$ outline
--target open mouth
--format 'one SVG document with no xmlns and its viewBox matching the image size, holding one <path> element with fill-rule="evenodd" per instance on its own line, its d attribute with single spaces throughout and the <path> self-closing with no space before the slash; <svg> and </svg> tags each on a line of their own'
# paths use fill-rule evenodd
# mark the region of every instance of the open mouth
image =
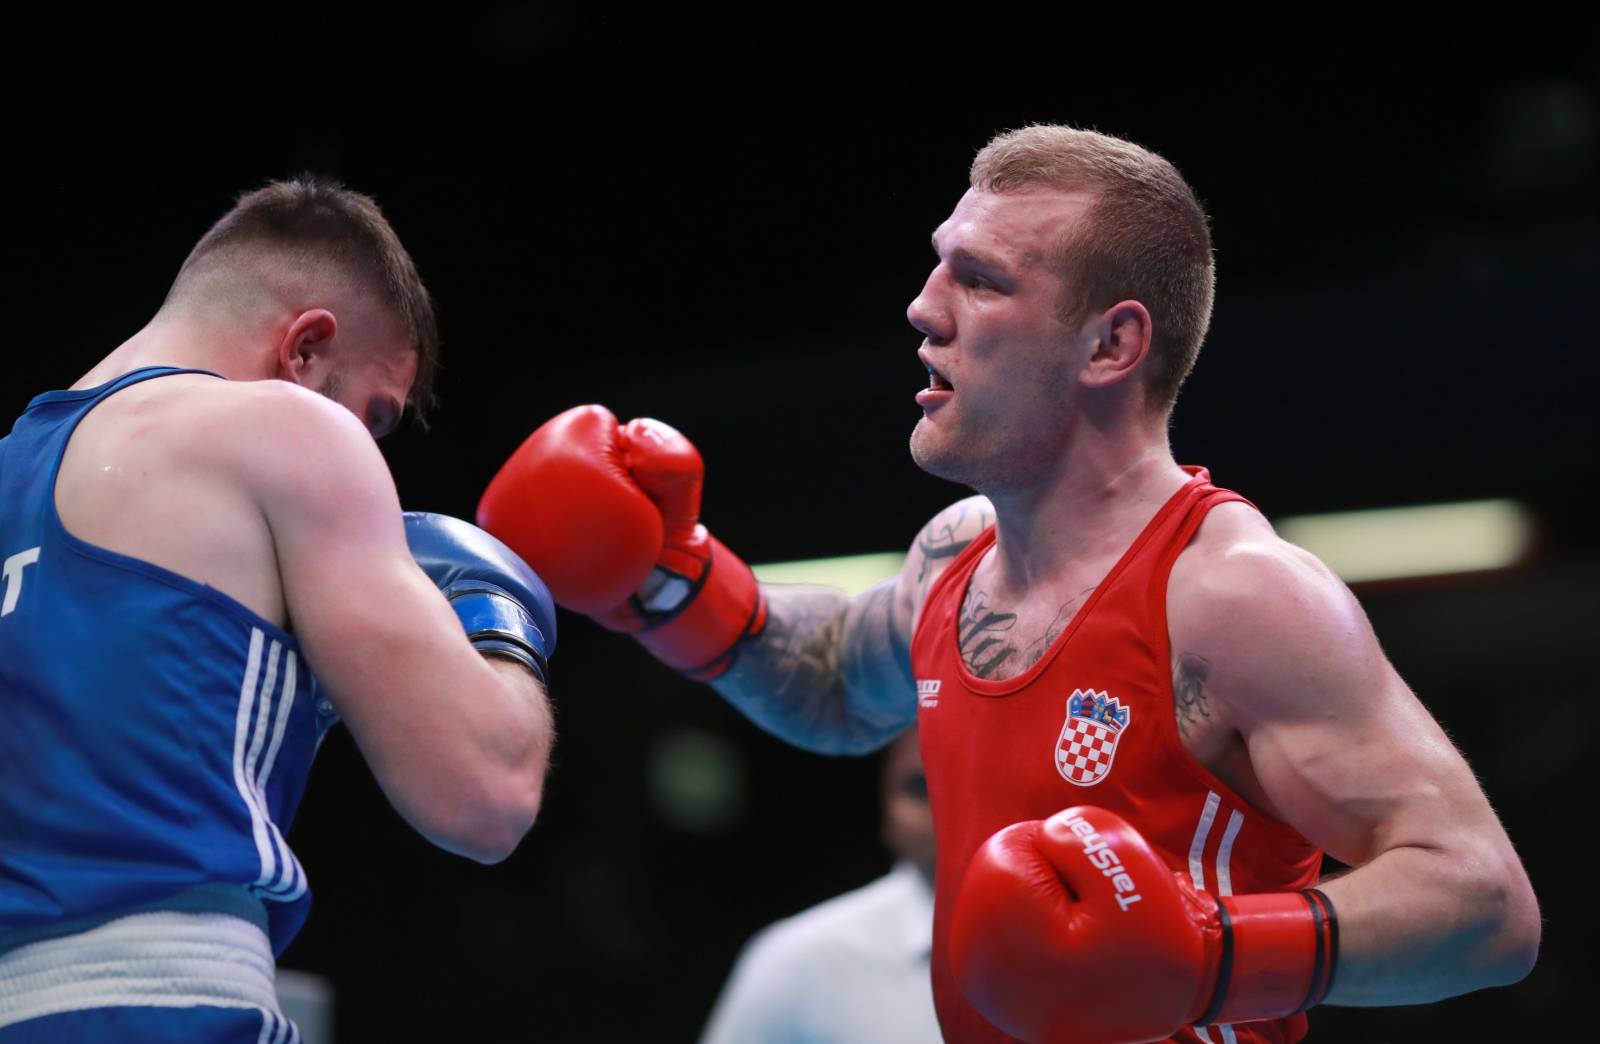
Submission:
<svg viewBox="0 0 1600 1044">
<path fill-rule="evenodd" d="M 939 391 L 953 391 L 953 385 L 950 381 L 930 364 L 925 363 L 929 376 L 929 389 Z"/>
</svg>

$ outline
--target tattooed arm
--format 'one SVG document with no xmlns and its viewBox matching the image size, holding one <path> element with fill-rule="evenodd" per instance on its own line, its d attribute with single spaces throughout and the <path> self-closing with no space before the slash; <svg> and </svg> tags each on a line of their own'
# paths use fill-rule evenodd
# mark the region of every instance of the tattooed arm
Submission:
<svg viewBox="0 0 1600 1044">
<path fill-rule="evenodd" d="M 899 573 L 852 599 L 838 589 L 806 585 L 763 584 L 768 603 L 768 623 L 760 636 L 744 643 L 731 670 L 714 683 L 714 688 L 760 727 L 799 747 L 832 754 L 864 753 L 880 746 L 915 720 L 916 698 L 910 663 L 910 641 L 930 584 L 994 518 L 987 499 L 972 496 L 942 511 L 918 534 Z"/>
</svg>

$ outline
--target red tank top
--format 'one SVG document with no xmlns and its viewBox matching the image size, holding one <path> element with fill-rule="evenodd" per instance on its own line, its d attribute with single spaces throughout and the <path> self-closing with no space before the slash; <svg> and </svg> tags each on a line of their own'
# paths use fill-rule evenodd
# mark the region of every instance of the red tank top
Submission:
<svg viewBox="0 0 1600 1044">
<path fill-rule="evenodd" d="M 1320 872 L 1321 852 L 1298 832 L 1253 808 L 1197 762 L 1182 744 L 1175 722 L 1166 594 L 1170 569 L 1212 506 L 1245 498 L 1212 485 L 1204 469 L 1185 468 L 1193 477 L 1157 512 L 1041 659 L 1021 675 L 1003 680 L 979 680 L 966 669 L 958 647 L 958 619 L 970 577 L 996 537 L 992 527 L 973 541 L 932 586 L 914 637 L 911 656 L 919 694 L 920 737 L 938 845 L 932 975 L 937 1010 L 945 1039 L 960 1044 L 1014 1040 L 987 1022 L 962 996 L 952 976 L 947 947 L 951 906 L 971 855 L 992 833 L 1016 821 L 1042 819 L 1075 804 L 1095 805 L 1118 813 L 1139 829 L 1176 872 L 1188 873 L 1196 885 L 1216 894 L 1295 890 L 1313 885 Z M 1180 1031 L 1175 1041 L 1262 1044 L 1298 1041 L 1306 1033 L 1306 1017 Z"/>
</svg>

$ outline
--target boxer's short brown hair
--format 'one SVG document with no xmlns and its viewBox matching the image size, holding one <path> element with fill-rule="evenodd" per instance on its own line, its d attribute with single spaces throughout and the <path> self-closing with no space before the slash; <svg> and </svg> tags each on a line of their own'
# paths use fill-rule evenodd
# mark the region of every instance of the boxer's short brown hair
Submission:
<svg viewBox="0 0 1600 1044">
<path fill-rule="evenodd" d="M 261 245 L 278 248 L 327 263 L 369 289 L 400 319 L 418 356 L 418 372 L 407 402 L 421 414 L 431 405 L 440 345 L 433 302 L 411 258 L 374 199 L 349 189 L 335 181 L 313 175 L 303 175 L 240 194 L 234 207 L 209 229 L 189 254 L 169 295 L 169 299 L 183 287 L 187 275 L 205 267 L 204 262 L 235 248 Z"/>
<path fill-rule="evenodd" d="M 1056 260 L 1067 290 L 1061 305 L 1063 318 L 1071 322 L 1123 300 L 1139 300 L 1150 311 L 1154 329 L 1146 376 L 1147 400 L 1153 408 L 1170 409 L 1185 378 L 1192 369 L 1209 324 L 1215 292 L 1214 264 L 1208 220 L 1194 192 L 1169 161 L 1133 143 L 1092 131 L 1052 125 L 1036 125 L 998 134 L 976 155 L 969 174 L 972 188 L 999 193 L 1036 188 L 1089 191 L 1097 197 L 1085 218 L 1058 248 Z"/>
</svg>

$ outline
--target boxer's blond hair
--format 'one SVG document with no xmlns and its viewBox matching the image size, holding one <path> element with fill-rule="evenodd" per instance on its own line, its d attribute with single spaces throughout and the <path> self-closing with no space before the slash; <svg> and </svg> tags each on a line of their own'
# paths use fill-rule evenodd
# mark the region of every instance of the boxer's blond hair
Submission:
<svg viewBox="0 0 1600 1044">
<path fill-rule="evenodd" d="M 1169 161 L 1131 142 L 1095 132 L 1057 125 L 1035 125 L 998 134 L 976 155 L 969 174 L 972 188 L 998 193 L 1040 188 L 1092 192 L 1096 198 L 1085 217 L 1057 247 L 1056 262 L 1066 288 L 1061 305 L 1062 318 L 1072 323 L 1123 300 L 1140 300 L 1152 315 L 1153 335 L 1145 378 L 1149 406 L 1168 411 L 1196 359 L 1209 324 L 1215 292 L 1214 265 L 1208 219 L 1194 192 Z"/>
<path fill-rule="evenodd" d="M 304 174 L 240 194 L 234 207 L 211 227 L 188 255 L 166 299 L 170 302 L 215 285 L 214 277 L 268 279 L 271 271 L 315 272 L 318 277 L 336 280 L 371 294 L 399 320 L 418 358 L 418 372 L 407 401 L 421 415 L 432 403 L 440 345 L 433 302 L 410 256 L 375 201 L 332 180 Z"/>
</svg>

